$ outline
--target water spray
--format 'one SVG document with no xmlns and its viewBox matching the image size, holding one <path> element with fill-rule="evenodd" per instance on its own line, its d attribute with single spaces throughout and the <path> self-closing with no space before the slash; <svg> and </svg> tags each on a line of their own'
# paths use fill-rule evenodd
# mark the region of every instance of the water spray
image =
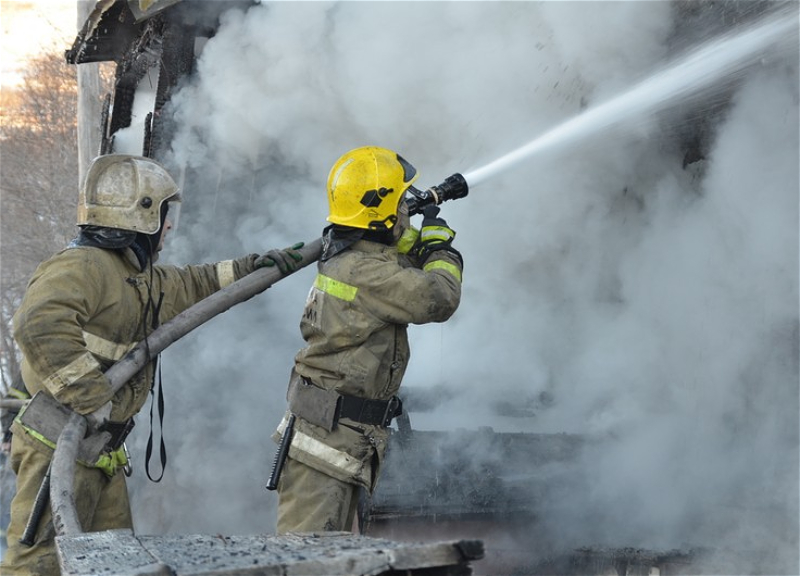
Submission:
<svg viewBox="0 0 800 576">
<path fill-rule="evenodd" d="M 664 109 L 672 102 L 698 93 L 727 76 L 742 72 L 747 68 L 762 61 L 765 50 L 791 38 L 798 30 L 798 15 L 796 2 L 787 2 L 743 30 L 734 31 L 689 52 L 670 66 L 640 82 L 624 93 L 591 108 L 555 127 L 521 147 L 481 167 L 466 173 L 462 178 L 464 187 L 477 185 L 529 157 L 546 149 L 553 149 L 628 120 Z M 786 42 L 788 48 L 797 49 L 796 42 Z"/>
<path fill-rule="evenodd" d="M 527 158 L 548 149 L 554 149 L 607 128 L 668 107 L 673 102 L 696 95 L 727 76 L 736 74 L 761 61 L 765 50 L 786 40 L 798 30 L 798 14 L 793 2 L 789 2 L 740 31 L 732 32 L 692 50 L 668 67 L 640 82 L 624 93 L 591 108 L 553 128 L 521 147 L 479 168 L 472 170 L 464 175 L 457 173 L 447 178 L 440 184 L 421 191 L 411 186 L 407 202 L 411 215 L 421 213 L 425 207 L 467 196 L 469 189 L 510 168 Z"/>
</svg>

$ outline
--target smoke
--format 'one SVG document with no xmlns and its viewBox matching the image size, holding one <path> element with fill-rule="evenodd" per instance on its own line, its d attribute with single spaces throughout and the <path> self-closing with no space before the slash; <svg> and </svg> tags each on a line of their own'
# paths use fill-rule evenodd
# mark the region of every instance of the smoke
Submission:
<svg viewBox="0 0 800 576">
<path fill-rule="evenodd" d="M 466 260 L 462 306 L 450 322 L 410 328 L 413 355 L 405 385 L 449 388 L 453 398 L 431 414 L 410 415 L 418 429 L 493 428 L 498 431 L 571 432 L 593 439 L 555 500 L 544 503 L 540 524 L 562 545 L 701 546 L 767 551 L 780 557 L 787 574 L 797 568 L 798 404 L 798 64 L 796 55 L 769 58 L 747 71 L 725 97 L 654 113 L 631 134 L 600 134 L 567 150 L 540 154 L 475 188 L 467 198 L 442 208 Z M 181 223 L 165 249 L 164 260 L 181 263 L 224 259 L 316 238 L 324 225 L 326 172 L 340 154 L 370 143 L 395 149 L 417 166 L 422 187 L 487 163 L 640 79 L 684 47 L 675 31 L 692 20 L 668 2 L 573 3 L 561 2 L 277 2 L 224 13 L 221 29 L 204 47 L 196 76 L 172 101 L 178 131 L 168 153 L 171 164 L 187 169 Z M 138 532 L 272 533 L 277 497 L 264 490 L 275 448 L 269 439 L 284 410 L 287 376 L 301 341 L 297 324 L 314 273 L 313 265 L 198 330 L 163 354 L 168 469 L 160 486 L 145 484 L 139 463 L 131 484 Z M 547 397 L 534 418 L 500 418 L 490 408 L 497 401 L 523 404 Z M 142 459 L 149 426 L 140 416 L 133 457 Z M 683 166 L 688 147 L 704 141 L 703 160 Z"/>
</svg>

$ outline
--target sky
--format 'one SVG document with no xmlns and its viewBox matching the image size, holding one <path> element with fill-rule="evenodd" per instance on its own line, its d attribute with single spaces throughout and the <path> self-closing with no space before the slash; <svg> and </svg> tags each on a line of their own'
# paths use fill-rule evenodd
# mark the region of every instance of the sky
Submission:
<svg viewBox="0 0 800 576">
<path fill-rule="evenodd" d="M 77 12 L 75 0 L 1 0 L 0 5 L 0 20 L 2 28 L 2 36 L 0 40 L 0 87 L 6 89 L 18 85 L 21 81 L 21 74 L 24 68 L 26 59 L 45 49 L 55 46 L 60 50 L 66 50 L 73 42 L 77 34 Z"/>
<path fill-rule="evenodd" d="M 605 130 L 588 131 L 564 146 L 548 148 L 480 182 L 466 198 L 442 207 L 465 259 L 462 305 L 446 324 L 410 327 L 412 358 L 403 387 L 447 390 L 447 400 L 433 413 L 410 414 L 415 429 L 453 431 L 488 426 L 499 432 L 574 433 L 592 441 L 579 458 L 561 471 L 561 497 L 542 503 L 540 522 L 561 546 L 602 545 L 670 549 L 687 545 L 769 551 L 782 566 L 797 566 L 798 472 L 798 57 L 796 30 L 787 50 L 765 51 L 744 70 L 723 75 L 698 94 L 679 93 L 662 106 Z M 165 158 L 172 169 L 190 166 L 196 175 L 184 190 L 180 221 L 162 256 L 169 263 L 212 261 L 316 238 L 325 224 L 327 172 L 343 152 L 369 143 L 395 149 L 419 169 L 421 187 L 437 184 L 455 172 L 468 174 L 653 76 L 687 49 L 722 34 L 721 19 L 740 30 L 753 3 L 707 3 L 678 15 L 670 2 L 281 2 L 227 13 L 218 34 L 204 45 L 195 80 L 181 87 L 169 112 L 180 126 Z M 264 490 L 275 448 L 270 438 L 284 411 L 287 378 L 301 341 L 298 321 L 314 274 L 313 265 L 201 327 L 162 354 L 163 385 L 167 397 L 164 434 L 170 461 L 161 484 L 150 484 L 142 471 L 150 415 L 141 413 L 131 440 L 135 471 L 130 484 L 139 533 L 268 533 L 274 531 L 276 496 Z M 500 400 L 530 410 L 530 418 L 500 417 L 493 408 Z M 705 159 L 684 166 L 686 152 L 698 143 Z M 755 561 L 748 574 L 767 570 Z"/>
</svg>

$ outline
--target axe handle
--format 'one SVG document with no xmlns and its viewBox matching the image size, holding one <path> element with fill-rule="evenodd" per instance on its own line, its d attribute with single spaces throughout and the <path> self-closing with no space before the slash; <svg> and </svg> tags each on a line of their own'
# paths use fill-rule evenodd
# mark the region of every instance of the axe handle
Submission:
<svg viewBox="0 0 800 576">
<path fill-rule="evenodd" d="M 52 467 L 52 459 L 37 493 L 31 512 L 23 534 L 20 539 L 20 543 L 28 547 L 33 546 L 38 528 L 46 507 L 49 502 L 50 482 Z"/>
<path fill-rule="evenodd" d="M 283 435 L 274 459 L 272 471 L 266 487 L 267 490 L 273 491 L 277 489 L 278 484 L 282 470 L 289 452 L 289 448 L 293 434 L 294 425 L 296 417 L 295 414 L 291 414 L 288 419 Z"/>
</svg>

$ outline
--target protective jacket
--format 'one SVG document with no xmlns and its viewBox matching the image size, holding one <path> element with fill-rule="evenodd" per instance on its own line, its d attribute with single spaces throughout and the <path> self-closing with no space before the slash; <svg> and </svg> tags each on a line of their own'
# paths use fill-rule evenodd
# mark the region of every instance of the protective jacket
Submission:
<svg viewBox="0 0 800 576">
<path fill-rule="evenodd" d="M 14 336 L 23 354 L 22 375 L 30 395 L 43 390 L 78 413 L 85 414 L 96 410 L 112 399 L 110 386 L 103 373 L 157 326 L 228 284 L 253 271 L 254 255 L 214 264 L 181 267 L 156 265 L 143 271 L 130 249 L 119 251 L 90 247 L 73 247 L 62 251 L 39 266 L 30 282 L 22 303 L 14 317 Z M 111 420 L 122 421 L 134 416 L 145 403 L 152 380 L 152 365 L 148 365 L 113 396 Z"/>
<path fill-rule="evenodd" d="M 161 322 L 168 320 L 200 300 L 252 271 L 257 254 L 213 264 L 191 266 L 148 266 L 145 271 L 131 249 L 114 250 L 84 246 L 67 248 L 39 266 L 31 280 L 21 305 L 14 317 L 14 336 L 24 355 L 21 374 L 31 395 L 41 391 L 81 414 L 90 413 L 112 400 L 111 420 L 121 422 L 134 416 L 144 404 L 151 387 L 153 371 L 152 363 L 142 370 L 113 395 L 103 372 L 154 329 Z M 53 443 L 36 430 L 24 425 L 21 416 L 13 423 L 12 467 L 17 477 L 17 487 L 8 534 L 10 545 L 3 559 L 3 574 L 47 575 L 59 573 L 52 516 L 48 506 L 40 520 L 33 547 L 23 547 L 19 541 L 52 456 Z M 117 469 L 125 463 L 116 460 L 120 450 L 102 456 L 94 465 L 76 466 L 75 504 L 81 526 L 87 531 L 133 528 L 125 478 Z"/>
<path fill-rule="evenodd" d="M 397 247 L 360 239 L 345 251 L 318 264 L 318 274 L 308 296 L 300 326 L 302 335 L 308 345 L 297 354 L 290 390 L 298 385 L 298 378 L 305 385 L 342 395 L 375 400 L 388 400 L 397 394 L 410 357 L 406 325 L 447 321 L 460 303 L 462 266 L 459 258 L 444 250 L 434 252 L 423 264 L 397 252 Z M 323 422 L 311 423 L 304 411 L 315 412 L 315 406 L 291 405 L 290 409 L 297 417 L 289 456 L 336 479 L 373 489 L 385 450 L 388 431 L 382 425 L 366 424 L 342 416 L 326 426 Z M 282 433 L 286 419 L 277 430 Z"/>
</svg>

